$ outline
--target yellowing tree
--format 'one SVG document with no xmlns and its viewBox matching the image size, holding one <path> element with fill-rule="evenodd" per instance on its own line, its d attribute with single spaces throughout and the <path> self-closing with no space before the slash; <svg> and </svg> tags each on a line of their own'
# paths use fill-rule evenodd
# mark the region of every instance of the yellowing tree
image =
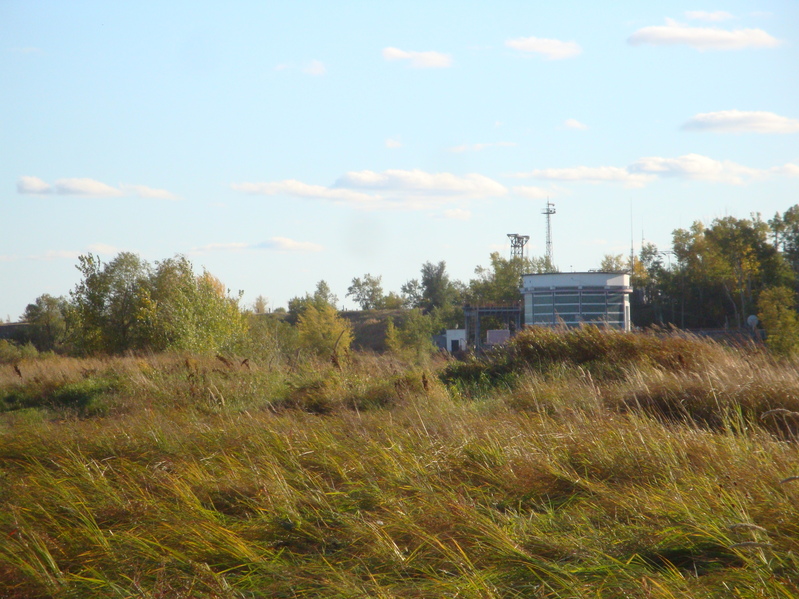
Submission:
<svg viewBox="0 0 799 599">
<path fill-rule="evenodd" d="M 297 327 L 300 347 L 301 347 L 325 359 L 339 359 L 349 348 L 353 339 L 352 327 L 348 321 L 340 317 L 334 307 L 329 305 L 316 306 L 309 303 L 298 319 Z"/>
</svg>

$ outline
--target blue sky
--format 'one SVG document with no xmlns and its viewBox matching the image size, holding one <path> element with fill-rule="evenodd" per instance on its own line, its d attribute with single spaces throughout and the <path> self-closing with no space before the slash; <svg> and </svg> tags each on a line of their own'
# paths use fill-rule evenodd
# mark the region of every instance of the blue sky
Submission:
<svg viewBox="0 0 799 599">
<path fill-rule="evenodd" d="M 386 292 L 417 276 L 423 262 L 445 260 L 452 277 L 467 281 L 492 251 L 509 252 L 507 233 L 530 234 L 530 255 L 544 254 L 546 199 L 557 207 L 552 220 L 555 263 L 563 270 L 596 269 L 605 254 L 627 253 L 644 239 L 668 250 L 673 229 L 728 215 L 744 218 L 757 211 L 769 218 L 799 202 L 799 3 L 789 0 L 708 3 L 645 2 L 146 2 L 0 0 L 0 317 L 14 320 L 40 294 L 66 295 L 78 280 L 77 255 L 92 252 L 109 262 L 119 251 L 134 251 L 150 262 L 185 253 L 199 272 L 205 266 L 248 304 L 261 294 L 276 308 L 326 279 L 344 307 L 355 305 L 344 295 L 353 277 L 380 273 Z"/>
</svg>

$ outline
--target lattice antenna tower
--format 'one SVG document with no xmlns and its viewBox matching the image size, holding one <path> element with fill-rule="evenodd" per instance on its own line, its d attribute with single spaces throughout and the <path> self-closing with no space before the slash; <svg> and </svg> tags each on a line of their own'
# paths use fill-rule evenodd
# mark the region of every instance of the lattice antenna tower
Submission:
<svg viewBox="0 0 799 599">
<path fill-rule="evenodd" d="M 508 234 L 507 235 L 511 243 L 511 260 L 517 258 L 524 259 L 524 248 L 530 238 L 528 235 Z"/>
<path fill-rule="evenodd" d="M 552 242 L 551 215 L 555 215 L 556 211 L 553 203 L 547 201 L 546 209 L 541 212 L 546 216 L 546 257 L 550 265 L 554 265 Z"/>
</svg>

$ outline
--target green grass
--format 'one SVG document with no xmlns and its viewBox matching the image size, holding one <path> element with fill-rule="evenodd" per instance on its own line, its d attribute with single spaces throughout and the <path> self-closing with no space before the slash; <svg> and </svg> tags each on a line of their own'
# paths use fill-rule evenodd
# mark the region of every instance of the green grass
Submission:
<svg viewBox="0 0 799 599">
<path fill-rule="evenodd" d="M 156 356 L 107 360 L 28 359 L 18 364 L 22 376 L 0 364 L 0 398 L 24 397 L 29 406 L 0 413 L 0 597 L 642 597 L 793 597 L 799 595 L 799 480 L 785 480 L 799 473 L 793 420 L 799 388 L 796 364 L 776 362 L 759 352 L 727 349 L 693 339 L 604 338 L 589 330 L 593 347 L 601 347 L 613 363 L 602 366 L 602 353 L 585 360 L 585 338 L 549 339 L 567 353 L 523 352 L 517 347 L 467 367 L 487 373 L 476 378 L 456 363 L 440 363 L 425 371 L 387 356 L 356 355 L 340 369 L 319 361 L 280 367 L 194 356 Z M 76 408 L 82 397 L 103 407 L 94 411 Z M 637 348 L 613 354 L 614 342 Z M 685 354 L 683 363 L 662 357 Z"/>
</svg>

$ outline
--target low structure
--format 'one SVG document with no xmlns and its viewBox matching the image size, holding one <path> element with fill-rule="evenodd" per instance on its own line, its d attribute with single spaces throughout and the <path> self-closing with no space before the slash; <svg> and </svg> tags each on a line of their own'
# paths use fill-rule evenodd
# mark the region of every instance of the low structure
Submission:
<svg viewBox="0 0 799 599">
<path fill-rule="evenodd" d="M 523 286 L 520 290 L 524 298 L 524 324 L 532 326 L 577 326 L 583 323 L 601 324 L 629 331 L 631 326 L 630 315 L 630 295 L 632 291 L 629 274 L 605 272 L 578 272 L 574 273 L 551 273 L 522 275 Z"/>
<path fill-rule="evenodd" d="M 511 331 L 508 329 L 495 329 L 491 330 L 487 330 L 486 335 L 486 345 L 491 346 L 496 345 L 500 345 L 506 343 L 510 339 L 511 335 Z"/>
<path fill-rule="evenodd" d="M 442 334 L 434 336 L 433 341 L 439 348 L 444 349 L 451 353 L 456 353 L 460 351 L 465 351 L 467 347 L 466 336 L 466 329 L 450 329 L 445 331 Z"/>
</svg>

